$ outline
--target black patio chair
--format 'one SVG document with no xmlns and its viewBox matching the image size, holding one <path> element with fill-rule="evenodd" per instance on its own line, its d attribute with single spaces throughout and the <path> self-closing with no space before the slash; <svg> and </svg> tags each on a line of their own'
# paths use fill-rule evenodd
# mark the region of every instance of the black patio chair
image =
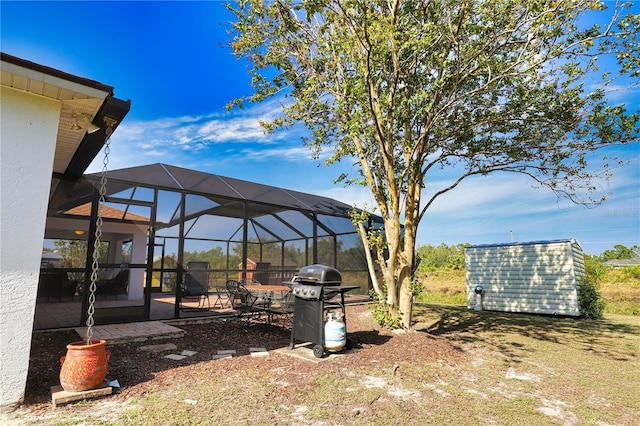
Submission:
<svg viewBox="0 0 640 426">
<path fill-rule="evenodd" d="M 232 309 L 236 312 L 236 316 L 247 326 L 252 320 L 259 320 L 261 315 L 266 313 L 266 304 L 267 303 L 255 296 L 245 288 L 243 284 L 235 280 L 228 280 L 226 284 L 227 291 Z"/>
<path fill-rule="evenodd" d="M 180 301 L 182 310 L 210 310 L 209 293 L 209 271 L 208 273 L 209 266 L 208 262 L 197 262 L 193 261 L 188 263 L 184 284 L 181 288 L 181 297 Z M 183 303 L 194 299 L 197 303 L 196 307 L 189 305 L 184 305 Z"/>
<path fill-rule="evenodd" d="M 293 325 L 294 299 L 293 293 L 291 291 L 287 292 L 274 292 L 271 298 L 269 309 L 269 314 L 272 320 L 279 318 L 289 325 Z"/>
<path fill-rule="evenodd" d="M 121 269 L 113 278 L 109 279 L 98 280 L 96 284 L 96 294 L 104 295 L 105 299 L 109 295 L 114 295 L 117 300 L 120 293 L 125 295 L 128 293 L 129 279 L 129 269 Z"/>
<path fill-rule="evenodd" d="M 69 279 L 67 271 L 63 269 L 51 269 L 49 270 L 41 270 L 39 278 L 37 297 L 40 298 L 46 298 L 49 302 L 51 298 L 55 298 L 59 301 L 66 297 L 70 297 L 71 301 L 73 301 L 76 293 L 78 282 Z"/>
</svg>

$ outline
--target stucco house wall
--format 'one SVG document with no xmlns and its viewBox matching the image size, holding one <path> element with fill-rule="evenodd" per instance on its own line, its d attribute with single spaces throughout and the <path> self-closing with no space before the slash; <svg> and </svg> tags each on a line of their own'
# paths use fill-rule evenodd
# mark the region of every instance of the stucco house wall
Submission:
<svg viewBox="0 0 640 426">
<path fill-rule="evenodd" d="M 73 75 L 0 52 L 0 302 L 0 411 L 12 410 L 23 402 L 26 383 L 43 243 L 53 173 L 59 173 L 74 179 L 80 177 L 104 144 L 106 133 L 103 128 L 89 135 L 88 126 L 73 130 L 72 125 L 78 116 L 86 117 L 88 121 L 104 119 L 108 114 L 117 116 L 119 123 L 129 110 L 129 103 L 112 97 L 112 87 L 95 81 Z"/>
<path fill-rule="evenodd" d="M 0 133 L 0 281 L 1 300 L 0 323 L 0 407 L 17 403 L 23 400 L 29 361 L 29 357 L 40 261 L 56 141 L 58 119 L 61 107 L 59 102 L 8 88 L 2 87 L 0 93 L 1 102 L 0 113 L 1 120 Z"/>
</svg>

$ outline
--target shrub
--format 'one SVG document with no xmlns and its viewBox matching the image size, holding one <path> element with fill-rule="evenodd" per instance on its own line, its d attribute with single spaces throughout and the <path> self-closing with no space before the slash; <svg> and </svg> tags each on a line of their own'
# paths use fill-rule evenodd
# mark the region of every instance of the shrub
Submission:
<svg viewBox="0 0 640 426">
<path fill-rule="evenodd" d="M 608 268 L 600 260 L 597 256 L 593 256 L 585 255 L 585 272 L 587 276 L 593 277 L 596 285 L 600 285 L 604 276 L 606 275 Z"/>
<path fill-rule="evenodd" d="M 373 318 L 377 321 L 377 323 L 383 327 L 391 329 L 398 329 L 400 326 L 400 318 L 395 318 L 390 315 L 386 302 L 386 287 L 385 290 L 385 295 L 381 295 L 373 290 L 370 291 L 372 302 L 370 306 Z"/>
<path fill-rule="evenodd" d="M 588 275 L 578 279 L 577 292 L 579 309 L 582 316 L 591 319 L 599 319 L 603 317 L 605 307 L 605 303 L 601 296 L 601 293 L 596 283 L 596 278 L 592 275 Z"/>
<path fill-rule="evenodd" d="M 422 272 L 428 272 L 438 270 L 464 270 L 465 265 L 464 254 L 464 249 L 471 244 L 466 243 L 449 246 L 443 243 L 438 246 L 426 245 L 417 247 L 416 252 L 418 262 L 418 270 Z"/>
<path fill-rule="evenodd" d="M 636 284 L 640 283 L 640 265 L 634 265 L 636 266 L 631 266 L 624 268 L 623 269 L 623 276 L 628 277 L 627 279 L 631 282 L 635 282 Z"/>
<path fill-rule="evenodd" d="M 411 280 L 409 287 L 409 291 L 413 294 L 416 299 L 423 293 L 425 289 L 423 284 L 421 280 L 414 276 Z"/>
</svg>

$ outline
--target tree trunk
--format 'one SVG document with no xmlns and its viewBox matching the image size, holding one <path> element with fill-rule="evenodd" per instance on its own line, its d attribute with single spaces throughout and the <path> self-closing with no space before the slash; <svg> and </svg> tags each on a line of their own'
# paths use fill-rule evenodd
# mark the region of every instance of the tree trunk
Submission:
<svg viewBox="0 0 640 426">
<path fill-rule="evenodd" d="M 412 276 L 412 269 L 405 256 L 401 256 L 399 267 L 398 288 L 399 292 L 399 309 L 400 327 L 407 330 L 411 328 L 412 322 L 412 312 L 414 296 L 411 286 Z"/>
<path fill-rule="evenodd" d="M 404 290 L 401 290 L 400 297 L 400 313 L 401 327 L 407 330 L 411 329 L 412 323 L 412 313 L 414 298 L 414 294 L 410 291 L 408 284 L 402 286 Z"/>
<path fill-rule="evenodd" d="M 409 227 L 405 226 L 403 235 L 398 215 L 385 221 L 385 236 L 386 244 L 383 248 L 375 237 L 369 234 L 363 224 L 366 215 L 357 218 L 357 228 L 364 245 L 367 263 L 373 282 L 374 291 L 380 296 L 384 296 L 384 290 L 376 280 L 373 265 L 374 261 L 371 251 L 376 250 L 377 258 L 376 260 L 380 268 L 384 284 L 386 288 L 386 298 L 385 303 L 389 318 L 399 320 L 399 328 L 410 329 L 412 324 L 412 313 L 414 298 L 412 286 L 413 262 L 415 254 L 415 230 L 411 227 L 414 221 L 408 221 Z M 387 251 L 387 259 L 383 255 L 385 246 Z"/>
<path fill-rule="evenodd" d="M 400 326 L 404 329 L 409 330 L 412 326 L 412 314 L 414 298 L 413 280 L 415 253 L 415 237 L 419 221 L 417 220 L 418 208 L 420 201 L 420 189 L 419 185 L 412 185 L 407 197 L 405 207 L 405 217 L 404 232 L 402 243 L 403 248 L 398 257 L 398 284 L 400 287 L 399 299 L 400 321 Z"/>
<path fill-rule="evenodd" d="M 374 262 L 368 238 L 368 232 L 364 226 L 363 222 L 358 222 L 357 226 L 358 232 L 361 238 L 363 245 L 369 274 L 372 284 L 374 291 L 378 294 L 382 294 L 382 290 L 378 281 L 377 276 L 375 272 Z"/>
</svg>

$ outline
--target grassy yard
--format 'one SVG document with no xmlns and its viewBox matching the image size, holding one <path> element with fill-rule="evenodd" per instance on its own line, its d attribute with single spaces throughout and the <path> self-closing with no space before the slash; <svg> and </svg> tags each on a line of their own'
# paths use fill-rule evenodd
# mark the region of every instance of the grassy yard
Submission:
<svg viewBox="0 0 640 426">
<path fill-rule="evenodd" d="M 533 315 L 490 312 L 478 312 L 451 306 L 420 305 L 417 310 L 417 316 L 430 323 L 429 332 L 460 344 L 470 356 L 468 363 L 432 370 L 438 377 L 437 386 L 445 400 L 458 400 L 455 410 L 465 424 L 600 424 L 632 425 L 640 423 L 640 399 L 637 392 L 637 385 L 640 381 L 640 316 L 605 315 L 604 320 L 594 321 Z M 440 406 L 440 416 L 446 423 L 454 421 L 454 417 L 445 410 L 455 408 L 446 403 Z"/>
</svg>

